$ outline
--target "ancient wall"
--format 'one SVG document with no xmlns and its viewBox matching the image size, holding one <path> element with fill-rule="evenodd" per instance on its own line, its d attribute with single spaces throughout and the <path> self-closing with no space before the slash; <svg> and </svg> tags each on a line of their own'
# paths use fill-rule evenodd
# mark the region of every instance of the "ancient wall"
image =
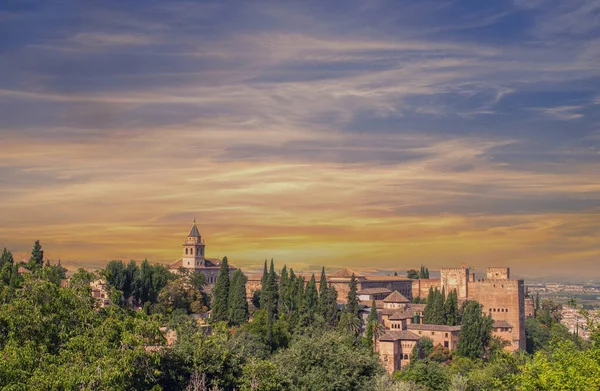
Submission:
<svg viewBox="0 0 600 391">
<path fill-rule="evenodd" d="M 487 279 L 506 280 L 510 279 L 510 269 L 507 267 L 490 267 L 488 268 L 487 269 Z"/>
<path fill-rule="evenodd" d="M 441 279 L 416 279 L 411 281 L 412 298 L 417 297 L 423 298 L 427 298 L 429 293 L 430 288 L 436 289 L 441 289 Z"/>
<path fill-rule="evenodd" d="M 456 289 L 459 299 L 469 297 L 468 291 L 469 277 L 469 269 L 465 268 L 442 268 L 441 271 L 441 285 L 446 295 L 452 291 Z"/>
<path fill-rule="evenodd" d="M 412 285 L 414 281 L 405 278 L 393 277 L 388 277 L 384 278 L 380 277 L 368 277 L 359 283 L 360 289 L 373 288 L 386 288 L 391 290 L 392 292 L 396 290 L 408 299 L 411 300 L 413 296 Z"/>
<path fill-rule="evenodd" d="M 482 304 L 484 313 L 491 315 L 494 320 L 505 320 L 513 326 L 512 331 L 509 336 L 511 344 L 509 347 L 512 350 L 525 349 L 525 333 L 524 326 L 525 320 L 524 297 L 524 284 L 523 280 L 490 280 L 486 279 L 471 283 L 469 290 L 469 299 L 475 300 Z"/>
<path fill-rule="evenodd" d="M 248 279 L 246 283 L 246 296 L 249 301 L 252 299 L 254 292 L 261 289 L 261 280 L 262 276 L 248 276 Z"/>
</svg>

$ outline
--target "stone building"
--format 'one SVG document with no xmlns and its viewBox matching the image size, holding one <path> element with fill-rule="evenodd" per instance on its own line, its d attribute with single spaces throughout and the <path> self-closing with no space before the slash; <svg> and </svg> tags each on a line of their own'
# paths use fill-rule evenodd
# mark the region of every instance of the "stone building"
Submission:
<svg viewBox="0 0 600 391">
<path fill-rule="evenodd" d="M 525 349 L 525 310 L 524 281 L 510 279 L 510 269 L 506 267 L 491 267 L 486 269 L 486 278 L 477 279 L 474 273 L 468 268 L 447 268 L 441 269 L 441 285 L 446 295 L 456 288 L 459 302 L 467 300 L 475 300 L 482 304 L 484 313 L 491 315 L 493 321 L 506 321 L 510 327 L 503 327 L 508 330 L 497 334 L 511 343 L 506 350 Z"/>
<path fill-rule="evenodd" d="M 219 273 L 221 265 L 221 260 L 217 259 L 205 258 L 205 252 L 206 246 L 201 236 L 194 219 L 194 223 L 190 231 L 183 244 L 182 254 L 182 258 L 169 265 L 170 272 L 179 273 L 182 268 L 191 272 L 201 272 L 206 278 L 209 288 L 215 283 Z M 230 265 L 229 269 L 230 277 L 236 268 Z"/>
</svg>

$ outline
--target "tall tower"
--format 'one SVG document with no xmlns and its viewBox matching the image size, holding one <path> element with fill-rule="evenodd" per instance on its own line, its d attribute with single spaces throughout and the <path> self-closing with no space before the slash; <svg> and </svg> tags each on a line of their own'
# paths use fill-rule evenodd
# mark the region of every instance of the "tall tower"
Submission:
<svg viewBox="0 0 600 391">
<path fill-rule="evenodd" d="M 201 236 L 196 225 L 195 218 L 194 223 L 189 234 L 186 239 L 183 245 L 183 261 L 182 266 L 188 269 L 195 269 L 200 267 L 205 266 L 205 245 L 202 240 Z"/>
</svg>

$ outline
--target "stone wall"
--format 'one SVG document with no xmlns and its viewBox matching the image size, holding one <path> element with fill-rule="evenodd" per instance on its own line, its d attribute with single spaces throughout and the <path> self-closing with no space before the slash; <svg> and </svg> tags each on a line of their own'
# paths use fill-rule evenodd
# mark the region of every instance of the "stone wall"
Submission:
<svg viewBox="0 0 600 391">
<path fill-rule="evenodd" d="M 487 279 L 506 280 L 510 279 L 510 269 L 507 267 L 490 267 L 488 268 L 487 269 Z"/>
<path fill-rule="evenodd" d="M 429 293 L 430 288 L 436 289 L 441 289 L 440 279 L 418 279 L 414 280 L 411 280 L 412 298 L 416 297 L 427 298 Z"/>
<path fill-rule="evenodd" d="M 526 318 L 535 317 L 535 307 L 533 298 L 526 298 L 524 299 L 524 303 L 525 309 L 524 307 L 525 316 Z"/>
</svg>

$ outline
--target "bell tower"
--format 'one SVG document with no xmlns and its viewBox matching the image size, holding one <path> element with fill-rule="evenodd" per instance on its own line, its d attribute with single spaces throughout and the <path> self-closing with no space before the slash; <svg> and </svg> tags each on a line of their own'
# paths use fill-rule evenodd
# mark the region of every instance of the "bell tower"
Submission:
<svg viewBox="0 0 600 391">
<path fill-rule="evenodd" d="M 187 269 L 194 269 L 205 266 L 205 245 L 198 230 L 195 219 L 194 218 L 194 223 L 183 245 L 183 262 L 182 266 Z"/>
</svg>

